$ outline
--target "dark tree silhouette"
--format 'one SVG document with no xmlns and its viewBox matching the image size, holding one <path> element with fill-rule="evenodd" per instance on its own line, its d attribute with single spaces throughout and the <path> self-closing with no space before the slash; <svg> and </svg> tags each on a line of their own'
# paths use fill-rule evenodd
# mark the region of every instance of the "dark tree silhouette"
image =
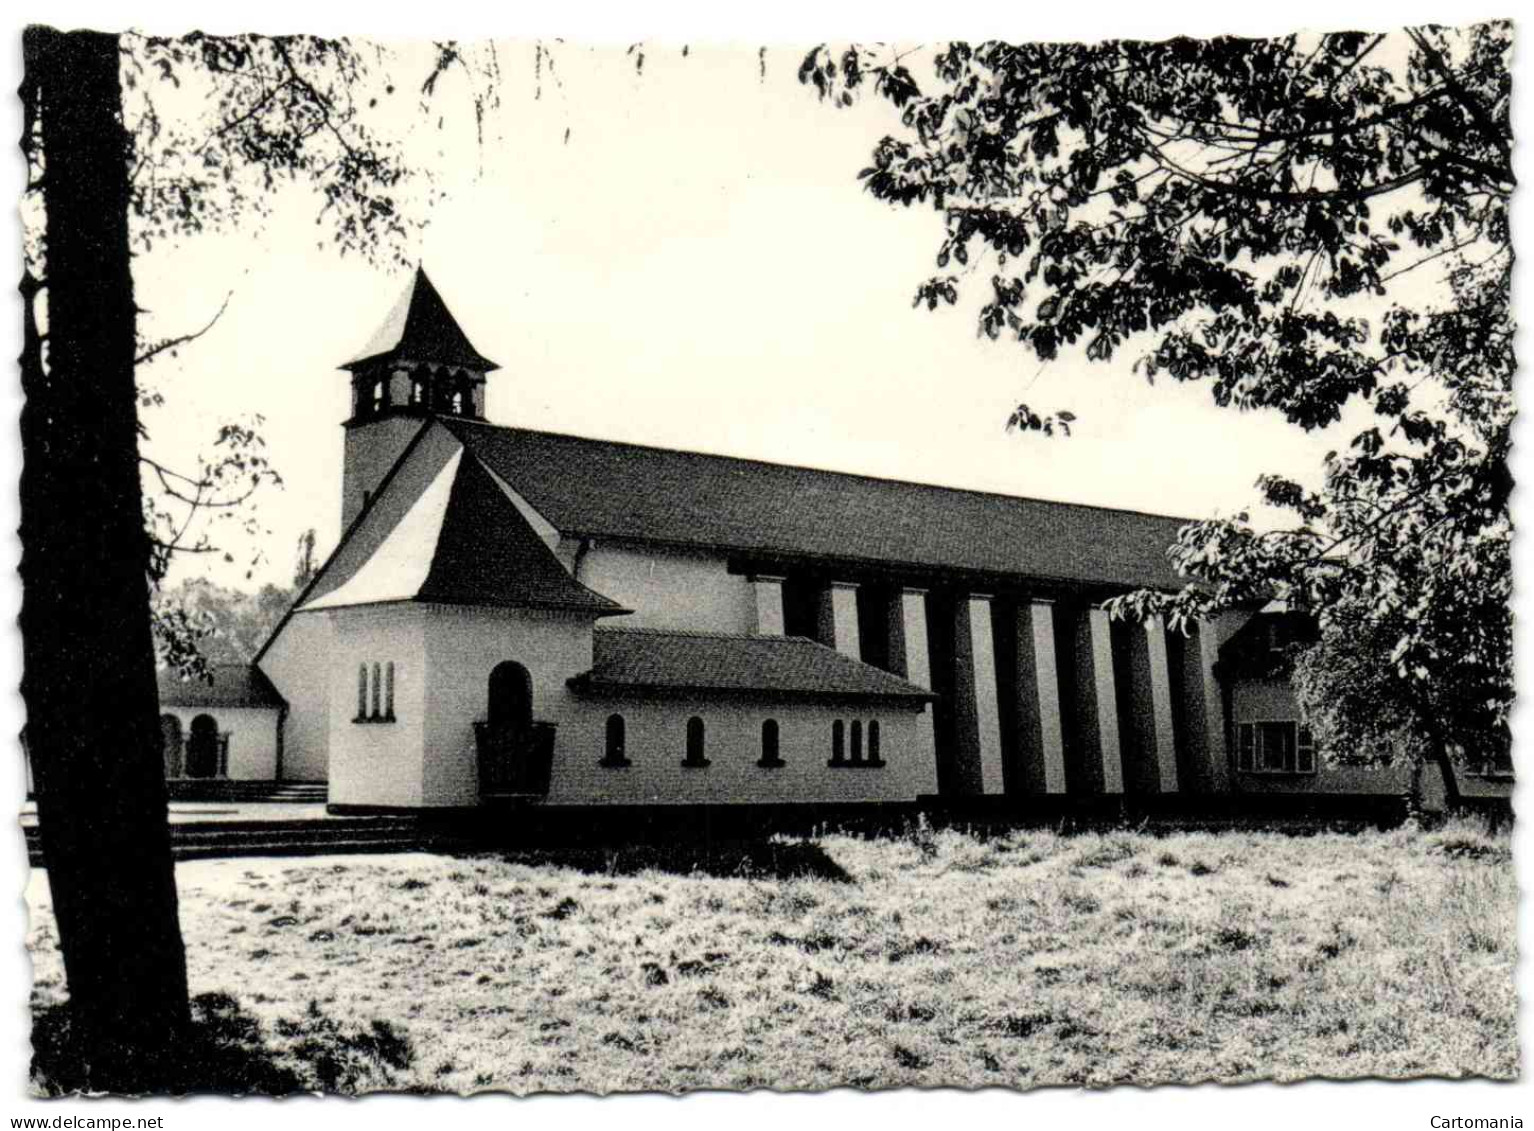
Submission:
<svg viewBox="0 0 1534 1131">
<path fill-rule="evenodd" d="M 189 1014 L 185 958 L 179 927 L 157 732 L 155 676 L 146 570 L 148 551 L 138 478 L 135 316 L 128 238 L 128 140 L 120 118 L 119 53 L 116 36 L 29 28 L 25 35 L 25 101 L 45 154 L 41 176 L 48 262 L 46 355 L 30 302 L 23 371 L 21 506 L 23 689 L 39 819 L 70 995 L 72 1030 L 91 1088 L 134 1090 L 160 1085 Z"/>
<path fill-rule="evenodd" d="M 1339 33 L 1258 40 L 950 45 L 931 53 L 899 53 L 884 47 L 817 48 L 804 59 L 799 78 L 839 105 L 870 88 L 900 110 L 900 130 L 878 142 L 862 180 L 877 199 L 941 213 L 936 275 L 918 286 L 915 303 L 932 309 L 979 289 L 978 332 L 1018 344 L 1046 364 L 1068 349 L 1101 363 L 1134 344 L 1144 377 L 1205 382 L 1219 406 L 1273 411 L 1305 431 L 1337 424 L 1350 408 L 1373 419 L 1326 461 L 1319 491 L 1274 474 L 1258 480 L 1261 501 L 1289 519 L 1275 528 L 1256 527 L 1247 514 L 1186 526 L 1170 556 L 1191 583 L 1178 594 L 1140 592 L 1110 604 L 1116 615 L 1184 621 L 1275 595 L 1322 621 L 1374 646 L 1374 658 L 1455 792 L 1450 749 L 1497 745 L 1512 697 L 1507 448 L 1512 414 L 1510 28 L 1492 22 L 1461 29 L 1413 28 L 1390 34 Z M 1068 433 L 1076 417 L 1019 404 L 1007 426 L 1035 433 Z M 1357 666 L 1322 663 L 1307 669 L 1318 680 Z M 912 70 L 930 54 L 931 78 Z"/>
<path fill-rule="evenodd" d="M 31 176 L 27 200 L 36 205 L 24 278 L 22 540 L 24 699 L 41 837 L 69 988 L 70 1034 L 82 1087 L 129 1092 L 174 1089 L 181 1074 L 177 1056 L 189 1015 L 184 947 L 179 929 L 157 720 L 149 582 L 162 576 L 166 552 L 208 548 L 141 491 L 140 466 L 157 476 L 164 498 L 191 510 L 237 506 L 269 475 L 256 433 L 241 425 L 224 426 L 217 438 L 223 452 L 189 475 L 140 459 L 141 409 L 159 398 L 135 384 L 135 366 L 194 339 L 201 331 L 147 342 L 138 332 L 131 265 L 133 251 L 220 225 L 259 223 L 280 180 L 313 185 L 331 241 L 343 250 L 398 259 L 411 224 L 394 201 L 406 177 L 393 148 L 361 123 L 355 95 L 372 76 L 382 92 L 394 87 L 346 42 L 313 37 L 145 38 L 33 28 L 24 33 L 23 146 Z M 203 115 L 190 122 L 160 114 L 151 87 L 180 87 L 194 80 L 204 83 Z M 427 88 L 449 68 L 476 66 L 465 53 L 444 44 Z M 134 91 L 132 122 L 123 96 Z"/>
</svg>

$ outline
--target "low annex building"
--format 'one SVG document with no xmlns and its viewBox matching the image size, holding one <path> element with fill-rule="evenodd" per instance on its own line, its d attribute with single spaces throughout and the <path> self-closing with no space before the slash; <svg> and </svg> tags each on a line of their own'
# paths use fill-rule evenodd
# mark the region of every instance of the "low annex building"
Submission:
<svg viewBox="0 0 1534 1131">
<path fill-rule="evenodd" d="M 162 749 L 166 779 L 276 780 L 283 777 L 280 756 L 285 703 L 258 667 L 244 664 L 212 664 L 205 678 L 180 678 L 171 672 L 161 672 L 158 680 Z"/>
<path fill-rule="evenodd" d="M 1225 616 L 1186 635 L 1150 625 L 1110 622 L 1100 602 L 1136 587 L 1179 587 L 1165 555 L 1184 519 L 947 488 L 493 425 L 484 420 L 484 387 L 496 365 L 478 353 L 420 271 L 368 350 L 350 364 L 354 413 L 345 423 L 342 541 L 258 656 L 248 679 L 275 692 L 273 759 L 235 755 L 244 724 L 216 723 L 230 737 L 227 771 L 328 783 L 330 805 L 342 808 L 466 807 L 507 796 L 552 806 L 908 802 L 933 794 L 949 797 L 1223 794 L 1283 775 L 1300 791 L 1323 782 L 1311 756 L 1260 768 L 1234 757 L 1233 688 L 1220 682 L 1220 652 L 1251 614 Z M 1350 790 L 1397 792 L 1389 776 L 1349 782 Z M 183 694 L 172 714 L 194 710 Z"/>
</svg>

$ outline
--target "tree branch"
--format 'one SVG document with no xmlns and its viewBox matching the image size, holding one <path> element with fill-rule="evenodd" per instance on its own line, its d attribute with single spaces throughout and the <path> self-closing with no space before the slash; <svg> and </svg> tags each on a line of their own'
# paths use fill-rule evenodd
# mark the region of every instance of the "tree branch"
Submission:
<svg viewBox="0 0 1534 1131">
<path fill-rule="evenodd" d="M 1439 51 L 1426 38 L 1418 28 L 1407 28 L 1406 33 L 1424 54 L 1431 67 L 1440 74 L 1454 98 L 1467 113 L 1483 137 L 1499 154 L 1505 167 L 1511 168 L 1511 155 L 1507 132 L 1498 125 L 1478 99 L 1467 90 Z"/>
<path fill-rule="evenodd" d="M 135 366 L 146 364 L 161 354 L 202 337 L 215 325 L 225 312 L 232 296 L 232 289 L 226 296 L 218 310 L 208 322 L 200 329 L 190 333 L 166 339 L 151 346 L 136 356 L 134 360 Z"/>
</svg>

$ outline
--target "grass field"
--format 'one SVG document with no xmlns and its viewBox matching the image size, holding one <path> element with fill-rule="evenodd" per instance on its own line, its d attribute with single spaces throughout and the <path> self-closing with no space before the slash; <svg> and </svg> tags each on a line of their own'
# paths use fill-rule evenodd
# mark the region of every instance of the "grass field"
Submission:
<svg viewBox="0 0 1534 1131">
<path fill-rule="evenodd" d="M 1292 836 L 1268 833 L 1084 834 L 1020 831 L 989 839 L 950 830 L 871 840 L 834 836 L 666 858 L 621 851 L 544 858 L 396 856 L 232 860 L 178 866 L 191 984 L 207 1010 L 240 1013 L 244 1041 L 261 1046 L 304 1087 L 535 1091 L 932 1085 L 1032 1086 L 1420 1075 L 1512 1077 L 1518 1073 L 1515 982 L 1517 890 L 1506 839 L 1467 828 Z M 34 1009 L 45 1015 L 62 997 L 62 975 L 44 880 L 31 884 Z"/>
</svg>

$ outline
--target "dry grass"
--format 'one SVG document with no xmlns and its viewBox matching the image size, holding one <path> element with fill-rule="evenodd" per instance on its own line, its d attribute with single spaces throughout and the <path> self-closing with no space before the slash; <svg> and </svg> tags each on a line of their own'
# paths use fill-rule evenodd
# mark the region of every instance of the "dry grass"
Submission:
<svg viewBox="0 0 1534 1131">
<path fill-rule="evenodd" d="M 1506 840 L 1463 828 L 1293 837 L 1267 833 L 1081 834 L 1021 831 L 989 841 L 950 830 L 868 841 L 837 835 L 783 847 L 788 858 L 824 860 L 823 878 L 662 872 L 615 852 L 576 867 L 495 857 L 408 856 L 238 860 L 181 864 L 178 872 L 193 991 L 233 994 L 279 1059 L 301 1062 L 316 1021 L 361 1034 L 383 1020 L 413 1049 L 409 1063 L 345 1078 L 347 1088 L 408 1087 L 437 1090 L 604 1091 L 759 1087 L 1065 1085 L 1420 1075 L 1516 1076 L 1516 889 Z M 62 979 L 44 882 L 32 884 L 36 1008 L 59 1001 Z"/>
</svg>

